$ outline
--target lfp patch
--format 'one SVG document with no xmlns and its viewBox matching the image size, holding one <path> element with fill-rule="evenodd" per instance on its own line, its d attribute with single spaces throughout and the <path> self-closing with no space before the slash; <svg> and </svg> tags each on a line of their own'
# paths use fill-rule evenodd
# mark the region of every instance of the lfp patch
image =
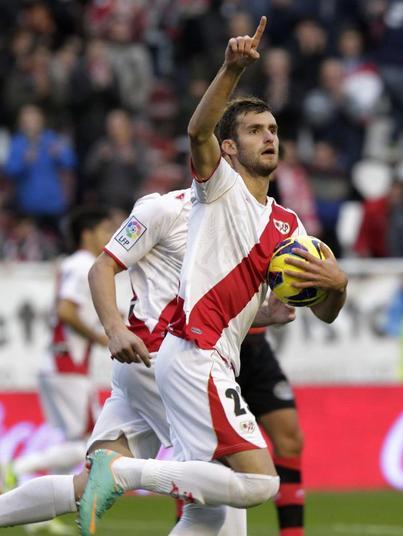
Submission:
<svg viewBox="0 0 403 536">
<path fill-rule="evenodd" d="M 119 233 L 115 236 L 115 240 L 119 243 L 128 251 L 132 248 L 134 244 L 138 241 L 147 229 L 135 216 L 131 216 L 126 223 Z"/>
</svg>

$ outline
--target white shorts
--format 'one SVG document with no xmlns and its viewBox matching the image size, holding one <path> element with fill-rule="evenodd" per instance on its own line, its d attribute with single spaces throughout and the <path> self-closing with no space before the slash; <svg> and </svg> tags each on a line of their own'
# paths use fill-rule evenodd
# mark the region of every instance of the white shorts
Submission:
<svg viewBox="0 0 403 536">
<path fill-rule="evenodd" d="M 40 372 L 38 376 L 38 383 L 40 399 L 45 418 L 48 423 L 62 431 L 66 439 L 71 440 L 83 439 L 89 434 L 99 412 L 99 406 L 96 394 L 91 381 L 87 376 L 76 374 L 67 374 Z"/>
<path fill-rule="evenodd" d="M 199 460 L 208 461 L 238 452 L 267 447 L 254 416 L 243 399 L 231 365 L 222 359 L 215 350 L 201 350 L 191 342 L 168 334 L 162 344 L 156 365 L 156 380 L 166 411 L 171 430 L 171 438 L 174 451 L 174 458 L 178 460 Z"/>
<path fill-rule="evenodd" d="M 112 391 L 111 396 L 106 400 L 87 445 L 88 449 L 95 441 L 114 440 L 123 435 L 127 438 L 132 454 L 139 458 L 155 457 L 161 445 L 170 446 L 170 435 L 165 410 L 160 397 L 155 380 L 154 371 L 154 362 L 159 360 L 152 359 L 152 365 L 149 369 L 143 364 L 123 364 L 117 361 L 113 362 Z"/>
</svg>

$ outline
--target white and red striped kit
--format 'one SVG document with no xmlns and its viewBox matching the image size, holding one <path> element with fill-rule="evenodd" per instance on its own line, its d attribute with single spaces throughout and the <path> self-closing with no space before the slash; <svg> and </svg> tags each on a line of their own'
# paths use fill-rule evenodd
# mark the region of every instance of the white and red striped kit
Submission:
<svg viewBox="0 0 403 536">
<path fill-rule="evenodd" d="M 56 427 L 62 430 L 67 439 L 76 439 L 84 437 L 91 429 L 99 411 L 96 395 L 89 376 L 92 343 L 59 320 L 55 311 L 52 323 L 52 340 L 39 373 L 39 390 L 41 402 L 47 421 Z M 94 255 L 86 250 L 79 250 L 62 261 L 58 269 L 55 306 L 59 300 L 67 300 L 76 304 L 79 316 L 85 324 L 94 329 L 101 328 L 91 297 L 88 281 L 88 273 L 95 259 Z"/>
<path fill-rule="evenodd" d="M 195 199 L 189 218 L 187 246 L 182 270 L 178 303 L 168 334 L 161 346 L 156 366 L 156 378 L 172 430 L 172 438 L 178 458 L 207 460 L 236 452 L 266 446 L 253 417 L 239 394 L 235 378 L 239 370 L 239 352 L 241 343 L 267 293 L 267 270 L 272 253 L 278 243 L 290 236 L 306 233 L 295 213 L 282 207 L 269 197 L 265 205 L 259 203 L 248 190 L 242 178 L 222 157 L 215 171 L 209 180 L 199 183 L 196 176 L 193 185 Z"/>
<path fill-rule="evenodd" d="M 133 453 L 138 457 L 154 457 L 158 451 L 161 444 L 170 445 L 169 429 L 164 408 L 155 382 L 154 367 L 156 354 L 165 335 L 174 310 L 176 306 L 180 272 L 185 252 L 188 216 L 191 206 L 190 196 L 192 192 L 188 189 L 172 192 L 165 195 L 153 194 L 140 199 L 135 205 L 130 215 L 103 250 L 114 259 L 122 268 L 128 268 L 133 291 L 128 327 L 144 341 L 153 358 L 151 368 L 147 368 L 141 363 L 128 365 L 113 361 L 112 393 L 105 404 L 95 426 L 88 446 L 99 440 L 113 440 L 124 434 Z"/>
</svg>

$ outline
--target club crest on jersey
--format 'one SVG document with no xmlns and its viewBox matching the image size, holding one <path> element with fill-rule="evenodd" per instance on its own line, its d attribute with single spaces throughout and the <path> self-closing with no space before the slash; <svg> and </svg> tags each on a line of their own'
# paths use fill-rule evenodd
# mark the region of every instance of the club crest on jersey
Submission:
<svg viewBox="0 0 403 536">
<path fill-rule="evenodd" d="M 290 225 L 286 222 L 281 221 L 273 218 L 273 222 L 277 230 L 282 234 L 288 234 L 290 231 Z"/>
<path fill-rule="evenodd" d="M 240 423 L 240 428 L 241 432 L 248 434 L 250 434 L 254 432 L 256 427 L 256 422 L 253 420 L 247 420 L 249 421 L 244 421 Z"/>
<path fill-rule="evenodd" d="M 115 240 L 121 245 L 128 251 L 132 248 L 134 244 L 138 241 L 147 229 L 135 216 L 131 216 L 126 223 L 119 233 L 115 236 Z"/>
</svg>

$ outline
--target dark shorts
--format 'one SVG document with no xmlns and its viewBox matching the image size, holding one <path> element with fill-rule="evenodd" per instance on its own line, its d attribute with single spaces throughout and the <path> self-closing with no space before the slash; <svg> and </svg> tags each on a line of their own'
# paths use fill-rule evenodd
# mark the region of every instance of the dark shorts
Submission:
<svg viewBox="0 0 403 536">
<path fill-rule="evenodd" d="M 247 335 L 241 347 L 241 372 L 237 379 L 240 386 L 243 398 L 247 403 L 251 411 L 257 418 L 264 414 L 280 409 L 289 408 L 295 408 L 295 401 L 292 389 L 275 356 L 273 351 L 266 339 L 264 332 L 259 334 Z"/>
</svg>

